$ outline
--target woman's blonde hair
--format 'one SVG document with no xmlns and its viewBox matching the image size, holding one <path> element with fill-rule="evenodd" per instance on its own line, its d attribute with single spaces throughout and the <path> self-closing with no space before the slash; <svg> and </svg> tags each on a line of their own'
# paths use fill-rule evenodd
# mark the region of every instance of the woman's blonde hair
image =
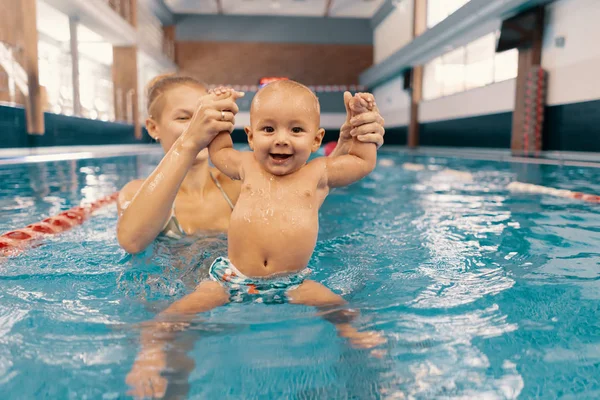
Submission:
<svg viewBox="0 0 600 400">
<path fill-rule="evenodd" d="M 179 76 L 175 74 L 165 74 L 154 77 L 146 86 L 147 110 L 148 116 L 155 119 L 158 119 L 163 106 L 162 100 L 162 95 L 172 88 L 182 85 L 194 86 L 206 90 L 206 86 L 198 80 L 189 76 Z"/>
</svg>

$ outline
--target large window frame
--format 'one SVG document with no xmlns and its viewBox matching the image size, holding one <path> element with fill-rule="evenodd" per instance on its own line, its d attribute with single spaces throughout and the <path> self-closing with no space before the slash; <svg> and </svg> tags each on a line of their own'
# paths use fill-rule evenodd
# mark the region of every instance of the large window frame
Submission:
<svg viewBox="0 0 600 400">
<path fill-rule="evenodd" d="M 493 32 L 477 39 L 464 46 L 459 47 L 443 55 L 432 60 L 424 65 L 423 86 L 423 100 L 428 101 L 483 87 L 516 78 L 518 73 L 518 50 L 514 49 L 499 53 L 495 53 L 496 43 L 499 32 Z"/>
</svg>

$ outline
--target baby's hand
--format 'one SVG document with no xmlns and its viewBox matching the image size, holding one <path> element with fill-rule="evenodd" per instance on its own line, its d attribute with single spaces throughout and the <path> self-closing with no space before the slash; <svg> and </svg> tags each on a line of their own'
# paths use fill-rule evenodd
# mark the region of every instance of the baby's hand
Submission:
<svg viewBox="0 0 600 400">
<path fill-rule="evenodd" d="M 349 103 L 349 107 L 351 111 L 351 118 L 363 113 L 373 111 L 375 106 L 375 100 L 373 95 L 369 93 L 356 93 Z"/>
<path fill-rule="evenodd" d="M 246 94 L 243 92 L 239 92 L 232 88 L 227 87 L 223 86 L 218 86 L 218 87 L 211 89 L 209 89 L 208 93 L 213 94 L 218 96 L 223 95 L 227 95 L 234 96 L 236 100 L 242 97 Z"/>
</svg>

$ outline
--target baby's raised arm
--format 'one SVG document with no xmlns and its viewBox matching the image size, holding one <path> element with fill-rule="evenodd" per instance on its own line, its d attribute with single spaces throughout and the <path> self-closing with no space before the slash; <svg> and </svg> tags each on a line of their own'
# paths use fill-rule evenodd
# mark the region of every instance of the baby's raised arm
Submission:
<svg viewBox="0 0 600 400">
<path fill-rule="evenodd" d="M 224 131 L 219 133 L 208 146 L 210 158 L 215 167 L 232 179 L 239 180 L 241 176 L 242 152 L 238 151 L 233 148 L 233 143 L 229 132 Z M 220 89 L 219 87 L 218 91 L 229 91 L 231 96 L 236 98 L 240 97 L 238 93 L 229 89 Z M 224 110 L 222 114 L 223 119 L 228 119 L 231 112 Z"/>
<path fill-rule="evenodd" d="M 377 155 L 377 151 L 376 144 L 372 143 L 361 143 L 354 137 L 351 149 L 347 155 L 335 157 L 327 157 L 325 161 L 326 165 L 327 183 L 330 188 L 346 186 L 360 180 L 372 172 L 376 165 Z"/>
<path fill-rule="evenodd" d="M 359 141 L 356 135 L 354 135 L 351 147 L 348 154 L 335 157 L 328 157 L 325 161 L 326 165 L 327 183 L 330 188 L 344 186 L 351 184 L 365 177 L 375 168 L 377 159 L 377 146 L 373 143 L 364 143 Z M 361 94 L 356 95 L 347 103 L 353 116 L 370 111 L 375 107 L 373 95 L 367 94 Z"/>
<path fill-rule="evenodd" d="M 243 156 L 242 152 L 233 149 L 233 143 L 229 132 L 220 132 L 208 146 L 211 161 L 220 171 L 232 179 L 237 180 L 241 179 L 241 168 Z"/>
</svg>

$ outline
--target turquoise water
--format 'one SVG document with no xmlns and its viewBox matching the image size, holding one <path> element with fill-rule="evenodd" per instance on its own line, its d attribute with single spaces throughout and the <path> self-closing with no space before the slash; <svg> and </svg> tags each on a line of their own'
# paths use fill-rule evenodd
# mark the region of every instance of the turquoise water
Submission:
<svg viewBox="0 0 600 400">
<path fill-rule="evenodd" d="M 476 161 L 451 158 L 412 157 L 383 150 L 377 170 L 360 183 L 331 193 L 322 208 L 319 241 L 311 262 L 314 278 L 343 296 L 363 313 L 357 322 L 361 329 L 380 330 L 387 339 L 381 359 L 351 348 L 311 308 L 289 305 L 233 304 L 203 315 L 171 345 L 169 396 L 197 399 L 304 399 L 557 398 L 588 399 L 600 397 L 600 206 L 579 201 L 532 194 L 510 194 L 504 186 L 514 180 L 600 194 L 600 169 L 592 169 Z M 189 238 L 179 243 L 161 239 L 143 254 L 132 257 L 120 250 L 115 239 L 116 208 L 110 205 L 83 225 L 46 241 L 21 256 L 0 262 L 0 391 L 2 399 L 127 399 L 125 379 L 139 348 L 139 323 L 147 320 L 206 278 L 208 263 L 226 252 L 225 236 Z M 27 225 L 88 200 L 112 193 L 131 179 L 147 175 L 159 159 L 154 155 L 0 167 L 0 232 Z M 441 171 L 445 166 L 474 174 L 471 181 Z M 401 169 L 403 162 L 424 163 L 429 169 L 416 172 Z"/>
</svg>

